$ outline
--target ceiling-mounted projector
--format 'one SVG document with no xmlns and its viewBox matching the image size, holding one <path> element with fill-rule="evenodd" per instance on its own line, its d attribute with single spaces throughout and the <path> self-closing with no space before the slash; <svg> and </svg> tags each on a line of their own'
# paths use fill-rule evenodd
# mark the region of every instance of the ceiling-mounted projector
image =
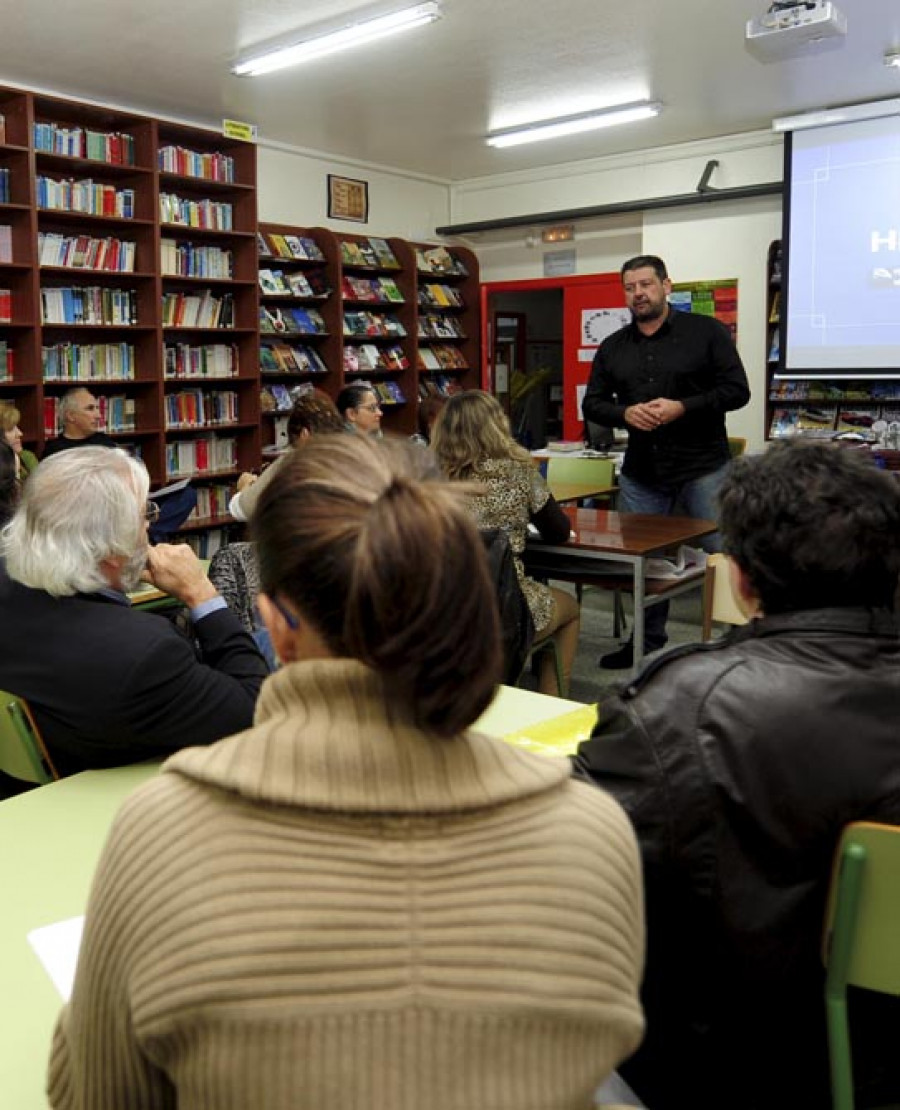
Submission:
<svg viewBox="0 0 900 1110">
<path fill-rule="evenodd" d="M 744 37 L 746 49 L 760 61 L 767 63 L 808 56 L 839 48 L 843 43 L 847 30 L 847 20 L 831 0 L 816 0 L 809 2 L 802 1 L 794 4 L 773 3 L 769 11 L 761 18 L 748 20 Z"/>
</svg>

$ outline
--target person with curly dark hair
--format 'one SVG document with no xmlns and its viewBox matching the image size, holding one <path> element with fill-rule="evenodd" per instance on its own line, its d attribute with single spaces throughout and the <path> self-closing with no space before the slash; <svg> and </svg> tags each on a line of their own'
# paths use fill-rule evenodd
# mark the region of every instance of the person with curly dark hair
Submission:
<svg viewBox="0 0 900 1110">
<path fill-rule="evenodd" d="M 745 1110 L 829 1106 L 821 938 L 832 860 L 843 826 L 859 819 L 900 825 L 900 626 L 893 606 L 900 568 L 900 482 L 874 466 L 866 453 L 831 444 L 782 441 L 762 455 L 738 458 L 722 483 L 719 521 L 737 595 L 759 616 L 715 643 L 678 648 L 649 664 L 618 696 L 601 704 L 593 738 L 580 746 L 576 769 L 619 798 L 635 824 L 642 847 L 648 914 L 648 966 L 644 989 L 649 1037 L 624 1074 L 649 1107 Z M 867 1064 L 854 1052 L 854 1070 L 862 1087 L 872 1087 L 870 1105 L 896 1104 L 900 1095 L 900 1071 L 894 1045 L 881 1057 L 884 1029 L 895 1039 L 898 1017 L 875 1016 L 871 998 L 855 1000 L 854 1045 L 870 1055 Z"/>
</svg>

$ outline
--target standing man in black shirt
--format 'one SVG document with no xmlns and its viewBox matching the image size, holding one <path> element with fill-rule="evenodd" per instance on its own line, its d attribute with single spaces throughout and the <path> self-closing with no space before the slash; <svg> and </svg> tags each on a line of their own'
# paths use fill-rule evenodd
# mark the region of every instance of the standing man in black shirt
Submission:
<svg viewBox="0 0 900 1110">
<path fill-rule="evenodd" d="M 628 428 L 629 437 L 620 478 L 619 509 L 624 512 L 671 515 L 677 503 L 690 516 L 711 520 L 717 518 L 716 496 L 730 459 L 724 413 L 742 408 L 751 396 L 744 368 L 726 327 L 711 317 L 680 312 L 670 307 L 667 300 L 671 287 L 664 261 L 655 255 L 641 255 L 624 262 L 621 272 L 626 302 L 633 321 L 603 341 L 597 351 L 583 405 L 583 418 L 601 425 Z M 662 602 L 648 609 L 645 630 L 647 651 L 664 646 L 668 603 Z M 599 659 L 602 667 L 613 669 L 633 666 L 632 642 Z M 720 549 L 718 533 L 703 542 L 708 551 Z"/>
</svg>

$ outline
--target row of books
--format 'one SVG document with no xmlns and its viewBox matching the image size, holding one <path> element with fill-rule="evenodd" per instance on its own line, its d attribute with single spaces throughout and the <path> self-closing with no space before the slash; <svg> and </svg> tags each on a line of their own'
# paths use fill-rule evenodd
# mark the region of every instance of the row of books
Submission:
<svg viewBox="0 0 900 1110">
<path fill-rule="evenodd" d="M 268 296 L 291 296 L 301 298 L 325 298 L 331 291 L 323 271 L 311 271 L 306 273 L 301 271 L 285 272 L 279 269 L 262 268 L 258 273 L 258 281 L 261 293 Z"/>
<path fill-rule="evenodd" d="M 799 435 L 816 438 L 830 438 L 836 434 L 854 433 L 867 441 L 884 447 L 888 446 L 886 438 L 900 438 L 900 406 L 894 405 L 860 409 L 830 405 L 807 406 L 776 408 L 773 412 L 770 427 L 770 437 L 777 438 Z"/>
<path fill-rule="evenodd" d="M 75 180 L 70 178 L 57 179 L 41 175 L 36 178 L 36 194 L 37 206 L 42 209 L 75 212 L 90 215 L 128 219 L 135 218 L 135 191 L 130 188 L 118 189 L 109 184 L 95 183 L 92 179 Z"/>
<path fill-rule="evenodd" d="M 265 334 L 281 333 L 290 334 L 323 335 L 327 333 L 326 324 L 320 312 L 313 308 L 285 308 L 273 306 L 260 306 L 260 331 Z"/>
<path fill-rule="evenodd" d="M 258 231 L 257 236 L 257 244 L 260 257 L 276 257 L 289 260 L 310 261 L 324 261 L 324 255 L 317 243 L 312 238 L 290 234 L 284 235 Z"/>
<path fill-rule="evenodd" d="M 418 292 L 418 302 L 421 307 L 445 307 L 460 308 L 464 307 L 464 301 L 458 290 L 452 287 L 441 284 L 428 283 L 420 286 Z"/>
<path fill-rule="evenodd" d="M 468 272 L 462 260 L 454 256 L 445 247 L 436 247 L 427 249 L 417 248 L 416 253 L 417 270 L 424 274 L 440 274 L 460 276 L 467 276 Z"/>
<path fill-rule="evenodd" d="M 12 244 L 12 229 L 10 225 L 0 224 L 0 263 L 8 263 L 13 261 Z"/>
<path fill-rule="evenodd" d="M 400 345 L 386 345 L 362 344 L 357 346 L 346 346 L 344 352 L 344 363 L 345 373 L 353 373 L 359 371 L 373 371 L 396 372 L 408 368 L 410 362 Z"/>
<path fill-rule="evenodd" d="M 14 352 L 7 340 L 0 339 L 0 381 L 10 381 L 14 379 Z"/>
<path fill-rule="evenodd" d="M 135 378 L 135 348 L 130 344 L 85 344 L 59 343 L 42 347 L 41 357 L 43 379 L 49 381 L 131 380 Z"/>
<path fill-rule="evenodd" d="M 167 444 L 165 451 L 165 471 L 168 479 L 192 476 L 196 474 L 212 473 L 233 470 L 237 467 L 237 450 L 236 439 L 232 436 L 219 436 L 213 434 L 195 439 L 179 440 Z"/>
<path fill-rule="evenodd" d="M 10 203 L 10 170 L 6 167 L 0 167 L 0 203 Z"/>
<path fill-rule="evenodd" d="M 370 383 L 371 388 L 378 398 L 382 406 L 386 407 L 406 403 L 406 398 L 398 382 L 392 379 L 388 379 L 383 381 Z"/>
<path fill-rule="evenodd" d="M 101 394 L 97 398 L 100 420 L 99 430 L 112 434 L 135 431 L 135 399 L 126 395 L 111 395 Z M 60 422 L 58 418 L 60 399 L 55 397 L 45 397 L 43 405 L 44 435 L 49 438 L 56 435 Z"/>
<path fill-rule="evenodd" d="M 160 245 L 161 265 L 162 274 L 213 279 L 230 279 L 233 275 L 233 251 L 213 245 L 203 245 L 185 241 L 163 238 Z"/>
<path fill-rule="evenodd" d="M 12 323 L 12 291 L 7 288 L 0 288 L 0 323 Z"/>
<path fill-rule="evenodd" d="M 162 299 L 162 327 L 228 328 L 234 328 L 234 299 L 231 293 L 217 295 L 207 288 L 194 294 L 181 291 L 164 292 Z"/>
<path fill-rule="evenodd" d="M 327 368 L 320 356 L 313 348 L 300 344 L 276 343 L 263 343 L 260 348 L 260 368 L 263 373 L 327 373 Z"/>
<path fill-rule="evenodd" d="M 462 339 L 466 338 L 461 322 L 453 317 L 430 314 L 418 317 L 418 338 L 455 338 Z"/>
<path fill-rule="evenodd" d="M 75 287 L 41 287 L 41 322 L 48 324 L 131 326 L 138 323 L 138 291 L 105 286 L 79 286 Z"/>
<path fill-rule="evenodd" d="M 189 524 L 216 517 L 226 516 L 228 511 L 228 505 L 233 492 L 230 486 L 221 484 L 202 485 L 196 488 L 197 504 L 185 523 Z"/>
<path fill-rule="evenodd" d="M 773 381 L 770 390 L 770 399 L 774 401 L 864 401 L 884 402 L 900 400 L 900 381 L 866 382 L 841 381 L 837 382 L 803 379 L 782 379 Z"/>
<path fill-rule="evenodd" d="M 404 303 L 404 297 L 394 278 L 386 276 L 371 278 L 349 275 L 344 275 L 342 279 L 342 296 L 344 300 L 359 301 L 374 303 Z"/>
<path fill-rule="evenodd" d="M 233 205 L 228 202 L 215 201 L 207 198 L 201 199 L 184 198 L 172 193 L 160 193 L 159 200 L 160 221 L 165 223 L 212 230 L 231 231 L 233 227 Z"/>
<path fill-rule="evenodd" d="M 235 423 L 239 418 L 238 393 L 231 390 L 214 390 L 190 389 L 167 394 L 165 398 L 165 423 L 167 429 L 190 428 Z"/>
<path fill-rule="evenodd" d="M 418 389 L 420 399 L 424 399 L 430 396 L 447 397 L 459 391 L 459 383 L 446 375 L 434 374 L 426 378 L 420 379 Z"/>
<path fill-rule="evenodd" d="M 263 412 L 289 412 L 293 406 L 294 392 L 284 385 L 279 383 L 263 386 L 260 392 L 261 408 Z"/>
<path fill-rule="evenodd" d="M 347 337 L 392 337 L 401 338 L 406 336 L 407 332 L 398 318 L 392 315 L 365 311 L 345 311 L 343 315 L 343 334 Z"/>
<path fill-rule="evenodd" d="M 216 344 L 201 345 L 179 344 L 166 344 L 164 352 L 164 376 L 169 379 L 217 378 L 237 376 L 239 371 L 239 353 L 236 345 Z"/>
<path fill-rule="evenodd" d="M 101 238 L 84 235 L 75 236 L 41 232 L 38 237 L 38 262 L 42 266 L 114 272 L 133 272 L 135 268 L 136 242 L 109 237 Z"/>
<path fill-rule="evenodd" d="M 161 146 L 158 152 L 158 167 L 160 171 L 225 183 L 233 183 L 235 179 L 235 163 L 232 157 L 220 152 L 199 152 L 175 145 Z"/>
<path fill-rule="evenodd" d="M 135 165 L 135 141 L 132 135 L 120 132 L 102 132 L 76 126 L 65 126 L 57 123 L 35 122 L 33 128 L 34 147 L 36 151 L 78 158 L 84 158 L 119 165 Z"/>
<path fill-rule="evenodd" d="M 397 270 L 401 269 L 400 264 L 386 240 L 381 238 L 370 237 L 358 241 L 348 240 L 340 240 L 341 261 L 344 265 L 362 268 L 376 269 Z"/>
<path fill-rule="evenodd" d="M 419 370 L 430 370 L 449 369 L 462 371 L 469 368 L 465 358 L 459 348 L 443 344 L 432 344 L 434 345 L 419 348 L 417 356 Z"/>
<path fill-rule="evenodd" d="M 210 559 L 228 540 L 227 530 L 220 528 L 215 528 L 204 531 L 179 537 L 179 541 L 187 544 L 200 559 Z M 193 518 L 188 518 L 189 522 Z"/>
</svg>

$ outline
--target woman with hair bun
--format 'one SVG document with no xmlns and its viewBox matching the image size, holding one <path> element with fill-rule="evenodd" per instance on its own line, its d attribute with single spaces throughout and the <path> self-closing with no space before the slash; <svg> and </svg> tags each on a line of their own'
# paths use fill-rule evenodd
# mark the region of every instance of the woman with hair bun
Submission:
<svg viewBox="0 0 900 1110">
<path fill-rule="evenodd" d="M 497 616 L 482 543 L 464 503 L 465 487 L 417 478 L 421 448 L 348 435 L 319 437 L 294 454 L 265 491 L 253 520 L 264 591 L 259 603 L 284 666 L 263 685 L 253 728 L 207 748 L 182 751 L 128 801 L 112 829 L 94 884 L 73 996 L 57 1027 L 49 1079 L 51 1106 L 108 1110 L 213 1106 L 273 1110 L 587 1110 L 594 1090 L 641 1039 L 638 993 L 643 951 L 641 881 L 635 838 L 622 811 L 606 794 L 571 778 L 568 761 L 546 759 L 471 730 L 493 696 L 500 663 Z"/>
</svg>

